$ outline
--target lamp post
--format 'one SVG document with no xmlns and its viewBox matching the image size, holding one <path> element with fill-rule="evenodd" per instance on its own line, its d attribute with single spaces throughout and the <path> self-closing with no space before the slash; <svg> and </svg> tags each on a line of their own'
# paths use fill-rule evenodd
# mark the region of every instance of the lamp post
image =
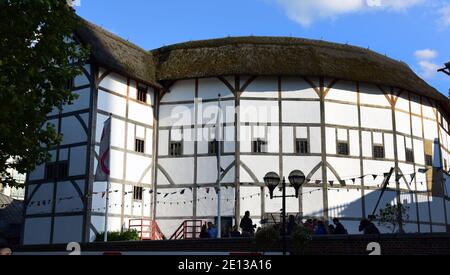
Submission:
<svg viewBox="0 0 450 275">
<path fill-rule="evenodd" d="M 264 178 L 265 185 L 268 187 L 271 199 L 276 198 L 282 198 L 282 231 L 283 251 L 283 255 L 286 255 L 287 250 L 286 235 L 286 197 L 292 197 L 299 198 L 299 191 L 300 187 L 304 184 L 306 178 L 303 172 L 297 170 L 293 170 L 290 174 L 288 178 L 291 185 L 295 190 L 295 195 L 286 195 L 286 182 L 285 177 L 283 177 L 282 184 L 282 196 L 274 196 L 273 193 L 275 189 L 280 183 L 280 177 L 277 173 L 273 172 L 268 172 Z"/>
</svg>

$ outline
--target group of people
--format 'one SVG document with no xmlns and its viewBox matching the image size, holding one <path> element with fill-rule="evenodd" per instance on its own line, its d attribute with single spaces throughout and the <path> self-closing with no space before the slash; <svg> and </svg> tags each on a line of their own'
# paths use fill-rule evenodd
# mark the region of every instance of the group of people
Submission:
<svg viewBox="0 0 450 275">
<path fill-rule="evenodd" d="M 242 230 L 242 234 L 239 230 L 238 226 L 236 225 L 231 228 L 226 228 L 221 234 L 221 238 L 230 238 L 249 237 L 253 237 L 257 226 L 253 222 L 250 217 L 250 213 L 251 212 L 247 211 L 241 221 L 239 226 Z M 211 221 L 201 227 L 200 238 L 218 238 L 218 231 L 216 227 Z"/>
<path fill-rule="evenodd" d="M 327 228 L 324 221 L 316 219 L 308 219 L 303 223 L 297 224 L 293 215 L 291 215 L 288 220 L 287 229 L 287 234 L 290 235 L 292 234 L 292 230 L 298 225 L 303 226 L 311 231 L 315 235 L 326 235 L 331 234 L 340 235 L 344 235 L 349 234 L 347 230 L 337 217 L 333 219 L 333 224 L 329 224 Z"/>
<path fill-rule="evenodd" d="M 308 219 L 302 225 L 307 228 L 316 235 L 347 235 L 348 233 L 347 229 L 343 225 L 338 218 L 334 218 L 332 225 L 331 222 L 328 226 L 328 228 L 322 220 L 314 219 Z M 363 234 L 380 234 L 380 232 L 373 222 L 375 217 L 371 215 L 366 219 L 362 219 L 359 226 L 359 232 L 363 232 Z M 287 234 L 290 235 L 293 229 L 296 225 L 295 217 L 291 215 L 287 226 Z"/>
<path fill-rule="evenodd" d="M 290 215 L 286 227 L 286 234 L 290 236 L 296 226 L 302 226 L 310 230 L 315 235 L 347 235 L 348 231 L 338 218 L 334 218 L 331 223 L 327 226 L 323 220 L 315 219 L 308 219 L 304 222 L 297 222 L 295 216 Z M 254 237 L 256 226 L 250 217 L 250 212 L 246 210 L 245 216 L 241 219 L 240 226 L 242 233 L 239 230 L 237 225 L 223 232 L 221 237 L 229 237 L 233 238 L 244 237 Z M 359 232 L 363 232 L 363 234 L 381 234 L 373 222 L 375 216 L 370 216 L 366 219 L 362 219 L 359 226 Z M 212 222 L 209 222 L 201 228 L 200 238 L 218 238 L 218 230 Z"/>
</svg>

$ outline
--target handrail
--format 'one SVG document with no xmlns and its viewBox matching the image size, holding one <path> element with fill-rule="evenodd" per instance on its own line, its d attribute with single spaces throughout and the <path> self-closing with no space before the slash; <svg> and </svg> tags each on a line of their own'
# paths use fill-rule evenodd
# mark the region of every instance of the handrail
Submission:
<svg viewBox="0 0 450 275">
<path fill-rule="evenodd" d="M 186 220 L 182 222 L 182 223 L 172 235 L 170 238 L 171 240 L 184 239 L 198 239 L 201 231 L 201 227 L 207 222 L 200 220 Z M 193 230 L 188 230 L 191 229 Z"/>
<path fill-rule="evenodd" d="M 140 239 L 143 240 L 165 240 L 166 238 L 159 227 L 156 221 L 148 219 L 130 219 L 129 222 L 129 229 L 134 229 L 138 231 Z M 135 223 L 138 222 L 137 224 Z"/>
</svg>

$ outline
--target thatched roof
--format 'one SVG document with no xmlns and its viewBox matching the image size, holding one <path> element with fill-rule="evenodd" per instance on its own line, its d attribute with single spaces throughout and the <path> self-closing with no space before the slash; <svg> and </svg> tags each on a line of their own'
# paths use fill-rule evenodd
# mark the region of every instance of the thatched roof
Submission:
<svg viewBox="0 0 450 275">
<path fill-rule="evenodd" d="M 152 54 L 129 42 L 87 21 L 80 18 L 81 23 L 79 27 L 76 31 L 77 38 L 90 47 L 92 57 L 100 64 L 110 69 L 118 72 L 124 75 L 132 77 L 159 88 L 160 86 L 156 79 L 156 71 L 155 60 L 152 55 Z"/>
<path fill-rule="evenodd" d="M 182 43 L 157 49 L 151 52 L 158 58 L 157 78 L 160 80 L 179 79 L 195 77 L 222 76 L 238 74 L 243 75 L 300 76 L 320 76 L 392 86 L 420 93 L 438 100 L 447 99 L 415 74 L 405 63 L 397 61 L 369 50 L 354 46 L 340 44 L 321 41 L 286 37 L 232 37 L 228 38 Z"/>
<path fill-rule="evenodd" d="M 286 37 L 236 37 L 188 42 L 160 48 L 147 52 L 131 43 L 96 26 L 82 19 L 83 26 L 76 32 L 80 38 L 91 46 L 93 57 L 101 64 L 122 73 L 142 80 L 157 87 L 164 81 L 201 77 L 207 77 L 237 75 L 264 76 L 293 76 L 326 77 L 391 86 L 407 90 L 437 100 L 444 109 L 450 113 L 450 103 L 448 99 L 415 74 L 405 63 L 397 61 L 369 50 L 354 46 L 321 41 Z"/>
</svg>

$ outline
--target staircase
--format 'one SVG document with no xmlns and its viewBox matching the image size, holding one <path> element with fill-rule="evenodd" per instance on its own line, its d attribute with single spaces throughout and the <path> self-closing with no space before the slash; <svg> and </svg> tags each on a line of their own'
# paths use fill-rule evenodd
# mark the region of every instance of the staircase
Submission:
<svg viewBox="0 0 450 275">
<path fill-rule="evenodd" d="M 131 230 L 136 230 L 139 234 L 141 240 L 166 240 L 166 238 L 160 229 L 156 221 L 148 219 L 130 219 L 129 222 L 129 227 L 127 227 Z"/>
<path fill-rule="evenodd" d="M 200 236 L 201 229 L 204 224 L 206 224 L 206 222 L 201 220 L 185 220 L 180 226 L 174 233 L 170 238 L 170 240 L 189 239 L 198 239 Z"/>
</svg>

